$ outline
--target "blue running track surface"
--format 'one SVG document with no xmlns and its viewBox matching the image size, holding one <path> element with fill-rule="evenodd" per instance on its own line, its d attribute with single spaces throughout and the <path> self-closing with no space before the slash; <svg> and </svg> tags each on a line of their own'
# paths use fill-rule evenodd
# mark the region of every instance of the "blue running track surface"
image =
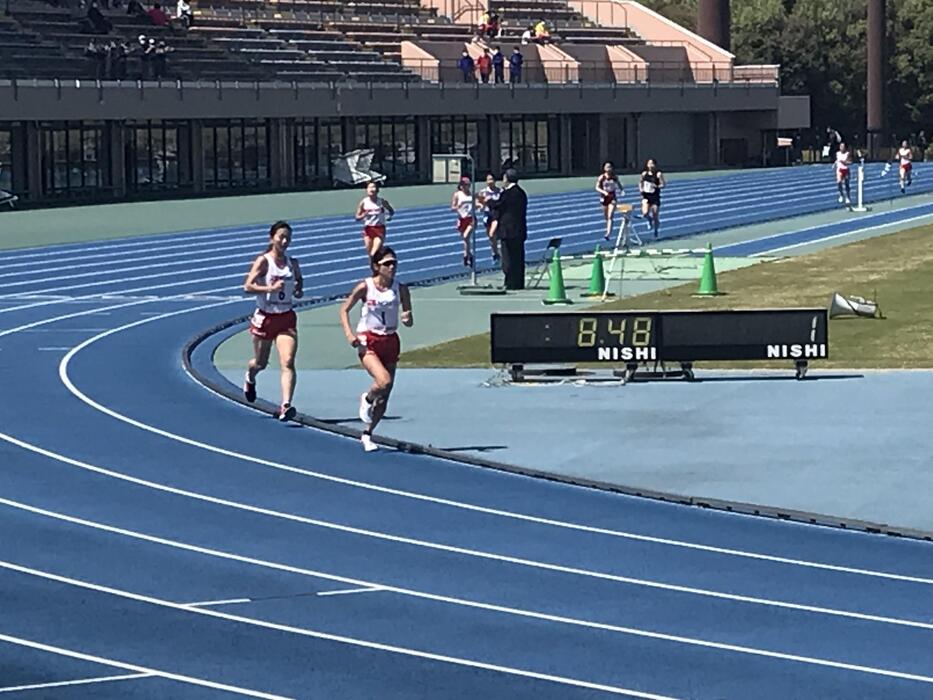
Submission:
<svg viewBox="0 0 933 700">
<path fill-rule="evenodd" d="M 276 421 L 211 394 L 184 373 L 179 356 L 189 338 L 250 308 L 237 291 L 251 259 L 264 245 L 265 232 L 225 230 L 2 253 L 6 274 L 0 282 L 0 378 L 6 397 L 0 416 L 0 696 L 58 698 L 443 698 L 909 698 L 933 698 L 933 545 L 708 511 L 605 493 L 386 450 L 366 455 L 355 441 Z M 776 196 L 785 203 L 828 190 L 823 168 L 672 184 L 665 200 L 669 235 L 687 235 L 697 209 L 720 200 L 770 217 Z M 331 218 L 300 223 L 294 246 L 319 297 L 340 293 L 364 273 L 356 224 Z M 457 273 L 457 242 L 447 210 L 400 212 L 389 233 L 409 280 Z M 575 211 L 595 209 L 593 192 L 533 199 L 538 244 L 559 229 L 589 247 L 600 233 L 598 214 L 584 221 Z"/>
</svg>

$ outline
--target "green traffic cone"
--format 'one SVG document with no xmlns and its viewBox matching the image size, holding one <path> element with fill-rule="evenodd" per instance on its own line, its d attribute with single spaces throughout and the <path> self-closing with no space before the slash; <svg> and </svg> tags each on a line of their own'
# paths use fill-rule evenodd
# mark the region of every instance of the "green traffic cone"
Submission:
<svg viewBox="0 0 933 700">
<path fill-rule="evenodd" d="M 702 272 L 699 287 L 695 296 L 713 296 L 721 294 L 718 290 L 712 247 L 710 243 L 708 243 L 706 252 L 704 258 Z"/>
<path fill-rule="evenodd" d="M 595 250 L 589 289 L 581 295 L 584 297 L 592 297 L 603 296 L 606 285 L 603 262 L 598 243 Z M 607 293 L 606 296 L 615 296 L 611 293 Z"/>
<path fill-rule="evenodd" d="M 549 275 L 550 279 L 549 289 L 547 298 L 542 302 L 547 305 L 556 304 L 569 304 L 573 302 L 566 296 L 561 264 L 560 259 L 559 250 L 555 249 L 551 259 Z"/>
</svg>

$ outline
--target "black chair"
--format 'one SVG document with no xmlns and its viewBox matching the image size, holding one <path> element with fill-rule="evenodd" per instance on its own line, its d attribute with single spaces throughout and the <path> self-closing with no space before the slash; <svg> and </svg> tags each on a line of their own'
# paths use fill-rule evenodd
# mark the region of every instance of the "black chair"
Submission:
<svg viewBox="0 0 933 700">
<path fill-rule="evenodd" d="M 554 237 L 549 240 L 543 255 L 541 259 L 538 263 L 538 267 L 533 274 L 534 280 L 529 288 L 538 288 L 545 274 L 549 274 L 550 264 L 556 251 L 560 248 L 562 241 L 562 237 Z"/>
</svg>

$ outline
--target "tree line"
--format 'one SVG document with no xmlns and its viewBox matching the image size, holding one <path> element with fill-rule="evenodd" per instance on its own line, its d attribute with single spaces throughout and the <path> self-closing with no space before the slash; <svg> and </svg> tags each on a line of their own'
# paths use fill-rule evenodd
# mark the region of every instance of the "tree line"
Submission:
<svg viewBox="0 0 933 700">
<path fill-rule="evenodd" d="M 734 0 L 731 4 L 732 49 L 738 64 L 780 64 L 783 94 L 810 95 L 813 127 L 823 132 L 828 126 L 837 129 L 847 138 L 864 141 L 866 125 L 866 18 L 867 0 Z M 929 137 L 933 126 L 933 0 L 887 0 L 885 88 L 885 121 L 888 138 L 906 138 L 924 129 Z M 696 29 L 697 0 L 639 0 L 644 4 L 686 27 Z"/>
</svg>

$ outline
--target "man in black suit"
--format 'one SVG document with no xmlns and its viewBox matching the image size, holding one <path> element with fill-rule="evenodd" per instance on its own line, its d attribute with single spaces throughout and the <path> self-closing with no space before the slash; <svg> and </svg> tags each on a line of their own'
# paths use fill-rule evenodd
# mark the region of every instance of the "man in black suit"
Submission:
<svg viewBox="0 0 933 700">
<path fill-rule="evenodd" d="M 525 241 L 527 237 L 527 196 L 523 189 L 518 186 L 519 176 L 515 169 L 509 168 L 503 175 L 505 187 L 498 200 L 490 205 L 496 212 L 497 221 L 496 236 L 500 243 L 500 249 L 502 268 L 505 275 L 505 289 L 516 290 L 524 289 L 525 277 Z"/>
</svg>

